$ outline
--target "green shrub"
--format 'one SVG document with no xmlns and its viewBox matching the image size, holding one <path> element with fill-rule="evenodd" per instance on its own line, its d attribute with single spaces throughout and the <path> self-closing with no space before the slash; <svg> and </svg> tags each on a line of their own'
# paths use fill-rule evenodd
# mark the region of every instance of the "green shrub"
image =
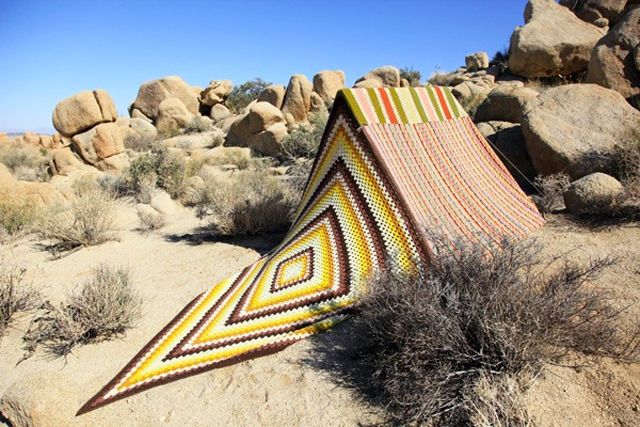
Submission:
<svg viewBox="0 0 640 427">
<path fill-rule="evenodd" d="M 251 102 L 257 98 L 259 94 L 271 84 L 271 83 L 265 81 L 260 78 L 245 82 L 239 86 L 235 86 L 226 100 L 225 103 L 229 110 L 235 113 L 239 113 Z"/>
<path fill-rule="evenodd" d="M 170 152 L 168 148 L 160 144 L 156 144 L 152 148 L 150 152 L 142 154 L 131 162 L 129 167 L 125 173 L 125 177 L 130 193 L 134 195 L 139 202 L 148 203 L 151 197 L 151 193 L 156 186 L 165 190 L 174 198 L 178 198 L 183 190 L 186 173 L 186 161 L 179 154 Z"/>
<path fill-rule="evenodd" d="M 80 292 L 70 294 L 64 303 L 56 307 L 49 303 L 43 304 L 43 311 L 35 317 L 24 337 L 26 357 L 34 353 L 38 347 L 43 347 L 47 353 L 55 357 L 67 356 L 76 346 L 104 341 L 124 334 L 128 329 L 132 328 L 141 315 L 141 299 L 134 289 L 128 270 L 101 265 L 94 273 L 90 280 L 85 283 Z"/>
<path fill-rule="evenodd" d="M 301 124 L 294 128 L 283 140 L 283 146 L 285 154 L 285 158 L 294 159 L 301 157 L 311 159 L 315 158 L 328 118 L 328 114 L 317 113 L 310 116 L 309 120 L 309 124 Z"/>
<path fill-rule="evenodd" d="M 299 196 L 286 184 L 281 180 L 271 175 L 264 169 L 250 169 L 236 172 L 230 175 L 209 176 L 205 181 L 205 185 L 198 198 L 197 209 L 199 217 L 209 219 L 209 230 L 217 235 L 226 236 L 240 236 L 285 231 L 290 224 Z"/>
</svg>

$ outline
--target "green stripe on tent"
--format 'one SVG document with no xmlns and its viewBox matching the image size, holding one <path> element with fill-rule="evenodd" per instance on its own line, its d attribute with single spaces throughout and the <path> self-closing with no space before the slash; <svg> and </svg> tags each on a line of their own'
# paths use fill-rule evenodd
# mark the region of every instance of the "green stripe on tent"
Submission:
<svg viewBox="0 0 640 427">
<path fill-rule="evenodd" d="M 424 123 L 428 123 L 430 121 L 429 120 L 423 108 L 417 92 L 414 87 L 410 87 L 409 90 L 410 92 L 416 108 L 421 118 L 421 119 Z"/>
<path fill-rule="evenodd" d="M 390 92 L 393 103 L 395 105 L 401 124 L 406 124 L 409 122 L 405 113 L 400 99 L 396 90 L 391 90 Z"/>
<path fill-rule="evenodd" d="M 384 113 L 377 96 L 376 90 L 373 88 L 368 88 L 367 91 L 373 107 L 379 120 L 379 123 L 384 124 L 388 121 L 385 118 Z"/>
<path fill-rule="evenodd" d="M 344 96 L 347 103 L 359 124 L 362 125 L 368 124 L 365 116 L 361 110 L 351 90 L 346 89 L 344 90 L 340 90 L 340 92 Z"/>
<path fill-rule="evenodd" d="M 435 94 L 432 86 L 426 86 L 425 89 L 426 89 L 432 104 L 435 110 L 440 122 L 444 121 L 444 116 L 436 96 Z"/>
<path fill-rule="evenodd" d="M 453 116 L 456 118 L 460 118 L 460 113 L 455 99 L 452 94 L 451 90 L 449 88 L 443 87 L 442 90 L 444 92 L 447 99 L 451 108 Z"/>
</svg>

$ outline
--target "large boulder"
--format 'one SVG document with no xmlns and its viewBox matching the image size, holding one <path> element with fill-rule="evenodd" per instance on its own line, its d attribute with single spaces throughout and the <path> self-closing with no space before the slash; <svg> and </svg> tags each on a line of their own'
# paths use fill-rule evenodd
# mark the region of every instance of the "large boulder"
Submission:
<svg viewBox="0 0 640 427">
<path fill-rule="evenodd" d="M 489 121 L 491 122 L 478 123 L 477 127 L 490 144 L 498 156 L 521 187 L 527 191 L 533 191 L 532 182 L 537 174 L 529 156 L 521 126 L 515 123 L 504 122 L 500 121 Z"/>
<path fill-rule="evenodd" d="M 282 153 L 282 142 L 287 133 L 287 129 L 282 112 L 270 103 L 261 101 L 254 104 L 249 111 L 249 112 L 238 118 L 231 126 L 227 135 L 225 146 L 248 147 L 262 154 L 271 156 Z"/>
<path fill-rule="evenodd" d="M 298 74 L 292 76 L 287 87 L 282 107 L 282 111 L 285 116 L 290 114 L 294 122 L 297 123 L 303 122 L 307 120 L 307 113 L 309 112 L 311 104 L 311 93 L 313 89 L 312 83 L 303 74 Z"/>
<path fill-rule="evenodd" d="M 209 83 L 209 86 L 200 92 L 200 102 L 204 105 L 209 106 L 213 106 L 222 102 L 226 99 L 231 92 L 233 88 L 233 84 L 231 80 L 220 80 L 218 81 L 214 80 Z"/>
<path fill-rule="evenodd" d="M 481 51 L 472 54 L 465 57 L 465 64 L 468 72 L 472 72 L 489 68 L 489 55 L 485 52 Z"/>
<path fill-rule="evenodd" d="M 286 89 L 283 85 L 269 85 L 260 93 L 257 99 L 258 102 L 267 102 L 273 105 L 278 109 L 282 109 L 283 103 L 285 97 Z"/>
<path fill-rule="evenodd" d="M 179 98 L 174 97 L 170 97 L 161 102 L 158 107 L 158 113 L 156 119 L 156 123 L 159 128 L 170 126 L 172 122 L 179 128 L 183 128 L 190 124 L 196 116 L 189 110 Z"/>
<path fill-rule="evenodd" d="M 80 134 L 75 135 L 72 139 L 72 145 L 75 151 L 87 162 L 93 165 L 97 166 L 99 162 L 110 157 L 123 153 L 125 149 L 121 129 L 116 123 L 106 123 L 97 125 L 88 131 Z"/>
<path fill-rule="evenodd" d="M 628 138 L 629 133 L 640 132 L 640 112 L 631 107 L 619 93 L 594 84 L 573 84 L 553 88 L 546 91 L 529 103 L 529 111 L 523 116 L 522 127 L 529 154 L 537 171 L 543 175 L 564 172 L 574 179 L 596 172 L 605 172 L 611 169 L 612 154 L 616 147 Z"/>
<path fill-rule="evenodd" d="M 327 107 L 332 105 L 338 91 L 345 87 L 345 73 L 340 70 L 326 70 L 318 73 L 313 77 L 313 86 L 314 90 L 322 99 Z"/>
<path fill-rule="evenodd" d="M 55 175 L 63 175 L 67 176 L 78 170 L 82 170 L 87 167 L 77 155 L 68 147 L 62 147 L 51 151 L 49 155 L 49 163 L 51 171 Z"/>
<path fill-rule="evenodd" d="M 525 26 L 516 28 L 511 38 L 509 62 L 509 69 L 515 74 L 530 78 L 563 75 L 569 75 L 582 71 L 587 68 L 593 47 L 603 35 L 603 30 L 581 20 L 567 8 L 559 5 L 553 0 L 530 0 L 525 11 Z"/>
<path fill-rule="evenodd" d="M 155 80 L 143 83 L 139 89 L 137 97 L 132 106 L 132 110 L 137 109 L 146 117 L 155 120 L 158 115 L 160 103 L 168 98 L 177 98 L 183 103 L 187 110 L 193 114 L 199 113 L 199 102 L 198 97 L 193 88 L 178 76 L 170 76 Z"/>
<path fill-rule="evenodd" d="M 69 137 L 89 129 L 97 124 L 116 121 L 117 115 L 116 108 L 110 96 L 105 90 L 98 89 L 93 91 L 84 91 L 76 94 L 59 102 L 56 106 L 53 113 L 53 124 L 57 131 L 63 135 Z"/>
<path fill-rule="evenodd" d="M 613 26 L 618 20 L 629 0 L 560 0 L 560 4 L 573 10 L 576 15 L 585 21 L 601 27 Z"/>
<path fill-rule="evenodd" d="M 398 68 L 393 66 L 388 65 L 386 66 L 379 67 L 369 72 L 360 78 L 356 82 L 356 87 L 363 87 L 358 85 L 359 83 L 367 81 L 376 81 L 379 85 L 379 87 L 400 87 L 401 81 L 400 72 Z"/>
<path fill-rule="evenodd" d="M 622 19 L 608 34 L 601 39 L 593 50 L 588 69 L 587 81 L 615 90 L 620 93 L 626 98 L 640 97 L 640 66 L 636 61 L 640 51 L 640 3 L 627 13 Z M 640 109 L 640 101 L 636 104 Z"/>
<path fill-rule="evenodd" d="M 604 173 L 593 173 L 577 180 L 570 185 L 564 194 L 564 200 L 566 208 L 572 213 L 580 215 L 585 214 L 605 214 L 611 211 L 611 207 L 622 194 L 624 190 L 623 185 L 616 179 Z"/>
<path fill-rule="evenodd" d="M 151 123 L 141 118 L 131 118 L 131 119 L 122 117 L 117 120 L 116 123 L 120 128 L 125 146 L 130 147 L 135 146 L 139 146 L 145 143 L 151 143 L 158 138 L 158 131 Z"/>
<path fill-rule="evenodd" d="M 214 123 L 218 123 L 231 116 L 232 114 L 226 106 L 222 104 L 215 104 L 211 109 L 209 116 L 214 122 Z"/>
<path fill-rule="evenodd" d="M 527 108 L 527 103 L 538 97 L 539 93 L 533 89 L 511 85 L 501 85 L 492 90 L 484 101 L 479 106 L 474 117 L 477 122 L 496 121 L 503 121 L 517 123 L 521 123 L 523 115 Z"/>
</svg>

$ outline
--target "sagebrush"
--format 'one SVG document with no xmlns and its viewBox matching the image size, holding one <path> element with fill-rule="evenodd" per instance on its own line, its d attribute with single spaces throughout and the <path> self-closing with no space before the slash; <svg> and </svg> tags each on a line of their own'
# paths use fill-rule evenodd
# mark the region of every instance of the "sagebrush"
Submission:
<svg viewBox="0 0 640 427">
<path fill-rule="evenodd" d="M 14 141 L 10 143 L 0 145 L 0 163 L 5 164 L 10 171 L 20 180 L 31 181 L 46 181 L 50 178 L 48 161 L 45 151 L 20 141 Z"/>
<path fill-rule="evenodd" d="M 26 283 L 25 278 L 26 270 L 15 265 L 0 257 L 0 337 L 3 335 L 6 329 L 10 324 L 17 313 L 34 309 L 39 295 Z"/>
<path fill-rule="evenodd" d="M 116 238 L 114 195 L 101 189 L 98 184 L 77 182 L 74 189 L 75 196 L 69 203 L 49 206 L 43 210 L 38 221 L 38 234 L 43 238 L 51 242 L 51 249 L 57 251 L 65 251 L 81 246 L 93 246 Z"/>
<path fill-rule="evenodd" d="M 43 304 L 40 312 L 32 321 L 29 329 L 24 337 L 26 357 L 32 354 L 40 347 L 53 357 L 67 356 L 76 346 L 99 342 L 120 336 L 133 327 L 141 315 L 141 299 L 135 290 L 128 269 L 100 265 L 95 271 L 93 275 L 83 286 L 79 292 L 71 293 L 62 304 L 55 306 L 48 302 Z"/>
<path fill-rule="evenodd" d="M 153 190 L 157 187 L 165 190 L 174 198 L 178 198 L 183 190 L 187 167 L 185 159 L 177 153 L 171 151 L 166 147 L 160 144 L 155 144 L 150 151 L 139 156 L 131 162 L 129 167 L 125 172 L 125 180 L 130 193 L 141 203 L 149 203 Z"/>
<path fill-rule="evenodd" d="M 210 231 L 217 235 L 226 236 L 240 236 L 283 231 L 290 225 L 294 209 L 297 204 L 299 196 L 291 187 L 276 177 L 270 175 L 265 168 L 238 171 L 230 175 L 211 175 L 206 181 L 197 202 L 197 212 L 200 217 L 208 219 L 209 223 L 208 227 Z"/>
<path fill-rule="evenodd" d="M 309 124 L 301 124 L 292 129 L 288 135 L 284 138 L 282 143 L 285 159 L 292 159 L 303 158 L 312 159 L 316 156 L 326 125 L 328 118 L 327 113 L 316 113 L 309 116 Z"/>
<path fill-rule="evenodd" d="M 33 231 L 36 224 L 39 213 L 39 209 L 34 203 L 27 199 L 14 198 L 3 195 L 0 199 L 0 243 L 25 235 Z"/>
<path fill-rule="evenodd" d="M 615 261 L 611 258 L 599 258 L 581 264 L 565 256 L 543 258 L 540 246 L 533 241 L 517 242 L 505 240 L 499 245 L 470 244 L 464 241 L 448 242 L 440 238 L 432 238 L 436 255 L 427 269 L 414 274 L 402 273 L 393 268 L 373 280 L 369 292 L 363 297 L 353 321 L 364 343 L 356 350 L 392 425 L 467 425 L 475 419 L 499 420 L 503 425 L 526 424 L 526 414 L 518 403 L 517 385 L 507 387 L 505 382 L 538 372 L 544 364 L 565 362 L 568 355 L 576 352 L 596 357 L 605 356 L 625 361 L 637 360 L 639 324 L 634 319 L 627 329 L 621 321 L 622 312 L 609 292 L 591 285 L 592 281 Z M 512 390 L 512 396 L 486 397 L 501 391 Z"/>
</svg>

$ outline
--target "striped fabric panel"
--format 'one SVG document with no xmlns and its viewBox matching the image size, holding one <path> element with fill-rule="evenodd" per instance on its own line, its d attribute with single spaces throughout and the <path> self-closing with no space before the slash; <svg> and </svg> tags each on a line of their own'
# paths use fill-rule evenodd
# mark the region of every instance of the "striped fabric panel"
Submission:
<svg viewBox="0 0 640 427">
<path fill-rule="evenodd" d="M 506 237 L 523 237 L 543 224 L 543 220 L 534 205 L 520 189 L 512 177 L 467 116 L 461 119 L 440 122 L 418 123 L 409 125 L 376 123 L 363 127 L 363 131 L 385 164 L 385 169 L 398 189 L 418 226 L 424 231 L 440 233 L 452 239 L 463 237 L 473 240 L 481 239 L 498 242 Z"/>
<path fill-rule="evenodd" d="M 427 86 L 428 87 L 404 88 L 374 88 L 344 89 L 340 91 L 339 96 L 343 97 L 352 111 L 356 119 L 360 125 L 377 124 L 412 124 L 430 122 L 439 122 L 466 117 L 467 115 L 452 94 L 450 89 L 445 87 Z"/>
</svg>

